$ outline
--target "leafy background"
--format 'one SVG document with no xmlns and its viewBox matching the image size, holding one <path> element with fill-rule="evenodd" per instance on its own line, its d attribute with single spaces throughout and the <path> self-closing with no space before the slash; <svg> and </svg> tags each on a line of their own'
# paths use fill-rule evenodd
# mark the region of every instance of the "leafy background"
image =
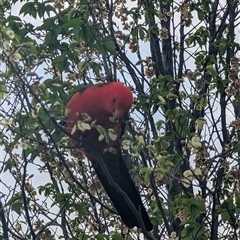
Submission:
<svg viewBox="0 0 240 240">
<path fill-rule="evenodd" d="M 179 239 L 236 239 L 240 238 L 239 225 L 240 199 L 239 140 L 240 116 L 239 93 L 239 0 L 205 1 L 191 0 L 182 2 L 166 0 L 124 1 L 102 1 L 70 0 L 28 1 L 0 0 L 0 59 L 1 65 L 0 78 L 1 166 L 0 239 Z M 140 192 L 155 229 L 151 233 L 125 228 L 87 160 L 72 149 L 61 125 L 64 115 L 64 106 L 73 92 L 83 85 L 101 82 L 110 82 L 118 79 L 132 89 L 135 99 L 122 144 L 130 172 Z"/>
</svg>

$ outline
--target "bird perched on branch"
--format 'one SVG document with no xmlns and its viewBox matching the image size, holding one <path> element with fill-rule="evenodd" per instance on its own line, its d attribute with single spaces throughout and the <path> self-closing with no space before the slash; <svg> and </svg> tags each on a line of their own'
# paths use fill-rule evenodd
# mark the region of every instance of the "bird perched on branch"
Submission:
<svg viewBox="0 0 240 240">
<path fill-rule="evenodd" d="M 120 146 L 120 139 L 123 131 L 124 117 L 128 114 L 133 102 L 132 92 L 125 86 L 122 83 L 116 82 L 102 84 L 92 85 L 77 92 L 72 96 L 66 105 L 67 118 L 66 129 L 71 134 L 70 141 L 73 146 L 75 146 L 78 151 L 83 153 L 91 162 L 99 179 L 122 219 L 125 224 L 131 228 L 135 227 L 140 227 L 139 220 L 124 196 L 109 181 L 106 171 L 106 168 L 113 180 L 128 197 L 142 217 L 140 220 L 148 231 L 152 230 L 152 225 L 148 215 L 142 202 L 139 194 L 131 178 L 122 156 Z M 105 163 L 105 170 L 101 160 Z"/>
</svg>

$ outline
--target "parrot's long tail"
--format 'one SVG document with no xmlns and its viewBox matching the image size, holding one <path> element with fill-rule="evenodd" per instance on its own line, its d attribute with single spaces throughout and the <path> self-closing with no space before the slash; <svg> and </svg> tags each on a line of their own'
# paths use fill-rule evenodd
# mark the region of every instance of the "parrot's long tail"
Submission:
<svg viewBox="0 0 240 240">
<path fill-rule="evenodd" d="M 139 194 L 132 180 L 125 164 L 122 157 L 120 150 L 118 155 L 119 159 L 116 162 L 117 154 L 112 154 L 108 152 L 108 154 L 103 154 L 102 157 L 109 171 L 109 172 L 113 179 L 119 186 L 127 195 L 134 205 L 138 212 L 140 210 L 141 217 L 147 231 L 151 231 L 153 227 Z M 135 226 L 140 228 L 139 223 L 131 208 L 120 193 L 112 186 L 111 186 L 102 170 L 99 165 L 95 169 L 96 173 L 108 195 L 112 201 L 123 221 L 129 228 L 133 228 Z"/>
</svg>

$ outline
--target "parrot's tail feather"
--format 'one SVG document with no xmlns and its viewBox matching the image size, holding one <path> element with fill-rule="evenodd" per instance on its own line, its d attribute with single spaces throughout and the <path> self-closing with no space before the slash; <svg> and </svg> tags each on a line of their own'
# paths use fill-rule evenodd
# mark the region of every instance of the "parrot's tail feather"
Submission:
<svg viewBox="0 0 240 240">
<path fill-rule="evenodd" d="M 122 158 L 121 154 L 119 154 L 120 159 L 116 162 L 116 155 L 108 154 L 104 154 L 103 158 L 107 165 L 108 169 L 114 180 L 127 195 L 134 205 L 138 212 L 140 210 L 141 217 L 147 231 L 151 231 L 153 227 L 145 208 L 142 202 L 138 192 L 130 176 L 126 166 Z M 122 195 L 112 186 L 111 186 L 106 177 L 103 173 L 98 166 L 95 170 L 102 184 L 115 207 L 122 219 L 125 224 L 130 228 L 136 227 L 140 228 L 139 222 L 128 203 L 124 199 Z M 117 172 L 115 167 L 111 163 L 109 167 L 109 163 L 110 163 L 117 162 L 119 163 Z M 108 155 L 108 159 L 106 159 L 107 155 Z M 109 159 L 109 156 L 111 156 L 111 159 Z"/>
</svg>

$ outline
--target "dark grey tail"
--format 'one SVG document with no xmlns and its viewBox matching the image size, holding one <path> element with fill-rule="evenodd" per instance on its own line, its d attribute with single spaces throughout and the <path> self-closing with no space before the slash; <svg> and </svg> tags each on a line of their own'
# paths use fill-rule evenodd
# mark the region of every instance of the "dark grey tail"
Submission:
<svg viewBox="0 0 240 240">
<path fill-rule="evenodd" d="M 145 208 L 142 202 L 139 194 L 132 180 L 125 164 L 120 153 L 119 160 L 120 161 L 116 161 L 117 155 L 109 153 L 102 156 L 102 157 L 106 164 L 108 169 L 114 180 L 127 195 L 134 205 L 137 210 L 140 211 L 143 222 L 147 231 L 151 231 L 153 227 Z M 106 177 L 98 166 L 95 170 L 103 186 L 114 205 L 122 219 L 125 224 L 130 228 L 136 227 L 140 228 L 139 223 L 132 210 L 124 199 L 122 195 L 118 193 L 116 189 L 110 185 Z"/>
</svg>

